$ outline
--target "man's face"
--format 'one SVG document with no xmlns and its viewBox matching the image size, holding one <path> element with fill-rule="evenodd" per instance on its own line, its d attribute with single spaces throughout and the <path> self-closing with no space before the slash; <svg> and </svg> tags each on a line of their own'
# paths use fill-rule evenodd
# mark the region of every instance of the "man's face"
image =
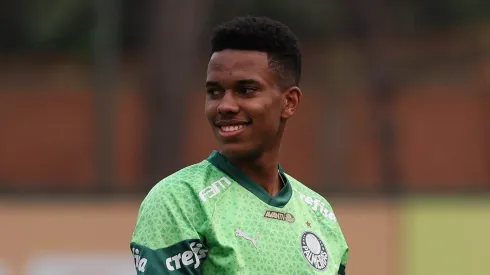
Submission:
<svg viewBox="0 0 490 275">
<path fill-rule="evenodd" d="M 267 53 L 254 51 L 224 50 L 212 55 L 208 64 L 206 84 L 207 95 L 206 96 L 205 113 L 224 154 L 229 157 L 243 157 L 259 155 L 263 152 L 279 144 L 282 131 L 282 122 L 284 118 L 284 107 L 287 100 L 285 95 L 277 84 L 275 75 L 269 68 Z"/>
</svg>

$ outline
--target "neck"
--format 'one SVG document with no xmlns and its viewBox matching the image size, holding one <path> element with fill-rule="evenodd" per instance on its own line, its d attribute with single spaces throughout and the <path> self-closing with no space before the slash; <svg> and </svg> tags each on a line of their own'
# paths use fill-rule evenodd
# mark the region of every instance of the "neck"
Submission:
<svg viewBox="0 0 490 275">
<path fill-rule="evenodd" d="M 253 159 L 230 159 L 230 161 L 247 175 L 253 180 L 265 189 L 272 197 L 276 195 L 282 188 L 282 182 L 280 179 L 278 171 L 278 160 L 279 150 L 274 150 L 272 151 L 263 153 L 259 156 Z"/>
</svg>

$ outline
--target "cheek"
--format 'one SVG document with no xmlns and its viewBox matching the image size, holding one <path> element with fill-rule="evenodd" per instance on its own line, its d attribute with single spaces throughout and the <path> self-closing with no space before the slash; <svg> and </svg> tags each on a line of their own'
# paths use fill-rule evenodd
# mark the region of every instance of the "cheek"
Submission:
<svg viewBox="0 0 490 275">
<path fill-rule="evenodd" d="M 280 118 L 282 110 L 281 101 L 278 99 L 274 99 L 270 101 L 269 101 L 265 107 L 264 107 L 267 111 L 268 115 L 270 119 L 276 121 L 280 120 Z"/>
<path fill-rule="evenodd" d="M 265 127 L 262 129 L 264 132 L 268 132 L 272 130 L 276 130 L 280 123 L 281 111 L 280 104 L 276 101 L 269 100 L 271 101 L 262 101 L 255 106 L 254 111 L 256 115 L 260 114 L 260 119 L 257 115 L 257 117 L 261 124 Z"/>
<path fill-rule="evenodd" d="M 216 104 L 214 104 L 211 102 L 206 101 L 204 109 L 206 118 L 209 120 L 213 120 L 215 115 L 216 115 L 217 109 Z"/>
</svg>

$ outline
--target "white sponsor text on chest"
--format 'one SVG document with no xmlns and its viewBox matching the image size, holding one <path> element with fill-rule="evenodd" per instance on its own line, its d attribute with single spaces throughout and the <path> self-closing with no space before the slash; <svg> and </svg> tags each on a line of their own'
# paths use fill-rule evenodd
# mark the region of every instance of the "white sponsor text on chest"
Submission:
<svg viewBox="0 0 490 275">
<path fill-rule="evenodd" d="M 328 209 L 323 202 L 322 202 L 318 199 L 313 199 L 312 197 L 299 193 L 301 198 L 306 204 L 310 205 L 313 211 L 319 211 L 323 216 L 328 218 L 332 220 L 332 221 L 336 221 L 336 218 L 333 212 Z"/>
</svg>

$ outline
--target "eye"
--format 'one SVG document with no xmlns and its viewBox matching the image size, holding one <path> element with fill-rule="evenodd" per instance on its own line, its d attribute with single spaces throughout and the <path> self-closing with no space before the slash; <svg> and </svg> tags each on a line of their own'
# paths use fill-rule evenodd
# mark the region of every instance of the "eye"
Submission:
<svg viewBox="0 0 490 275">
<path fill-rule="evenodd" d="M 242 93 L 246 94 L 250 94 L 256 92 L 258 89 L 255 87 L 243 87 L 241 90 Z"/>
<path fill-rule="evenodd" d="M 215 96 L 220 94 L 221 92 L 220 90 L 212 88 L 208 89 L 207 90 L 207 94 L 211 96 Z"/>
</svg>

